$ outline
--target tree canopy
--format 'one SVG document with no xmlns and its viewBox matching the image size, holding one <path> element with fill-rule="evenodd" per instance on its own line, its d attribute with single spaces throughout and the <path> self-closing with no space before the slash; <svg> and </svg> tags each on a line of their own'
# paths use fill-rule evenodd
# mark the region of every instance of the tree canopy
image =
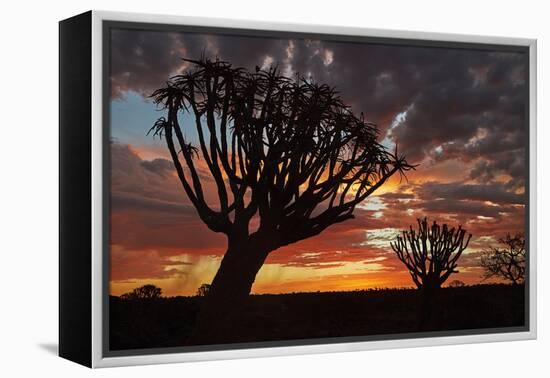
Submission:
<svg viewBox="0 0 550 378">
<path fill-rule="evenodd" d="M 484 270 L 484 279 L 495 277 L 502 278 L 514 284 L 518 284 L 523 282 L 525 278 L 525 264 L 526 260 L 525 239 L 523 234 L 519 233 L 513 236 L 509 234 L 498 240 L 501 246 L 494 247 L 492 246 L 482 252 L 480 261 L 481 265 Z"/>
<path fill-rule="evenodd" d="M 402 231 L 402 235 L 397 236 L 395 241 L 391 242 L 391 246 L 399 259 L 407 268 L 414 282 L 418 288 L 429 290 L 440 287 L 453 273 L 457 273 L 457 263 L 462 253 L 467 247 L 472 236 L 470 233 L 466 238 L 467 233 L 460 225 L 456 228 L 450 227 L 446 224 L 440 225 L 434 221 L 430 226 L 426 218 L 417 220 L 418 227 L 416 231 L 411 225 L 408 230 Z"/>
<path fill-rule="evenodd" d="M 265 241 L 264 249 L 271 250 L 318 234 L 332 224 L 352 218 L 355 207 L 382 185 L 393 175 L 413 168 L 397 151 L 391 152 L 378 142 L 379 133 L 376 125 L 365 120 L 363 114 L 357 116 L 343 102 L 337 91 L 325 84 L 318 84 L 303 78 L 287 78 L 275 67 L 251 72 L 223 61 L 206 59 L 194 60 L 184 59 L 190 67 L 184 73 L 172 77 L 164 86 L 153 93 L 151 98 L 167 112 L 154 125 L 151 132 L 165 139 L 181 183 L 203 222 L 212 230 L 239 238 L 260 238 Z M 209 203 L 206 198 L 203 179 L 198 164 L 205 165 L 216 185 L 217 203 Z M 259 225 L 256 231 L 249 232 L 250 221 L 259 216 Z"/>
</svg>

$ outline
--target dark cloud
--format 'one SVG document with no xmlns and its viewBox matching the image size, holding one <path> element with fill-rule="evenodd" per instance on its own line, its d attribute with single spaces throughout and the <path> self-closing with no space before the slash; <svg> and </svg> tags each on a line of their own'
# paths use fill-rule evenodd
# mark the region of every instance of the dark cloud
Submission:
<svg viewBox="0 0 550 378">
<path fill-rule="evenodd" d="M 379 197 L 387 200 L 404 199 L 404 200 L 411 199 L 415 198 L 415 195 L 413 193 L 393 192 L 388 192 L 379 196 Z"/>
<path fill-rule="evenodd" d="M 175 175 L 166 174 L 168 170 L 161 170 L 164 174 L 158 174 L 160 168 L 167 163 L 142 160 L 140 156 L 129 146 L 116 143 L 111 143 L 111 193 L 116 194 L 133 195 L 149 199 L 184 204 L 189 202 Z"/>
<path fill-rule="evenodd" d="M 515 211 L 512 207 L 494 206 L 489 206 L 479 202 L 455 200 L 450 200 L 436 199 L 438 200 L 426 201 L 421 205 L 425 211 L 439 213 L 437 214 L 446 213 L 448 214 L 453 213 L 475 217 L 480 216 L 484 217 L 499 218 L 501 217 L 502 213 L 510 213 Z"/>
<path fill-rule="evenodd" d="M 524 204 L 526 196 L 505 190 L 505 184 L 497 183 L 490 183 L 482 185 L 478 184 L 446 183 L 429 182 L 420 186 L 418 190 L 418 195 L 422 198 L 428 200 L 440 199 L 451 200 L 489 201 L 494 203 L 503 204 Z"/>
<path fill-rule="evenodd" d="M 440 161 L 448 159 L 461 159 L 467 161 L 482 159 L 472 170 L 470 178 L 483 180 L 487 175 L 482 164 L 496 174 L 505 174 L 517 179 L 523 179 L 526 109 L 525 87 L 527 80 L 526 54 L 484 50 L 356 43 L 299 39 L 284 39 L 248 36 L 120 30 L 114 30 L 112 36 L 111 77 L 114 95 L 119 95 L 130 89 L 148 95 L 172 75 L 186 68 L 180 57 L 199 58 L 202 54 L 219 58 L 249 69 L 267 64 L 278 65 L 282 72 L 290 75 L 296 72 L 336 87 L 354 110 L 363 112 L 369 120 L 378 123 L 383 137 L 398 144 L 402 153 L 415 163 L 430 158 Z M 504 153 L 513 164 L 500 163 Z"/>
<path fill-rule="evenodd" d="M 225 239 L 222 235 L 211 232 L 197 216 L 196 211 L 187 198 L 175 174 L 159 174 L 158 171 L 165 172 L 168 168 L 168 161 L 161 159 L 150 161 L 143 160 L 130 146 L 113 143 L 111 147 L 111 233 L 111 243 L 118 245 L 127 250 L 156 250 L 162 255 L 178 255 L 185 249 L 194 251 L 200 254 L 222 254 L 225 249 Z"/>
<path fill-rule="evenodd" d="M 526 171 L 524 149 L 518 149 L 515 153 L 505 152 L 495 155 L 494 159 L 490 159 L 478 160 L 470 171 L 469 177 L 480 182 L 488 182 L 493 180 L 498 174 L 506 173 L 511 176 L 509 183 L 509 187 L 516 189 L 524 187 L 525 184 L 524 179 Z"/>
<path fill-rule="evenodd" d="M 199 46 L 205 46 L 205 36 L 198 34 L 187 34 L 183 40 L 180 34 L 175 33 L 116 29 L 111 31 L 111 60 L 110 64 L 111 76 L 111 92 L 113 96 L 122 96 L 125 91 L 132 90 L 148 96 L 157 88 L 167 81 L 169 77 L 179 72 L 183 67 L 182 57 L 200 54 Z"/>
<path fill-rule="evenodd" d="M 159 212 L 176 214 L 191 217 L 196 216 L 196 211 L 191 205 L 174 202 L 163 201 L 125 193 L 118 193 L 116 192 L 111 195 L 111 208 L 115 210 L 137 210 L 151 212 Z"/>
<path fill-rule="evenodd" d="M 502 235 L 508 232 L 517 232 L 525 229 L 525 210 L 524 205 L 525 195 L 516 193 L 514 188 L 510 187 L 509 183 L 491 182 L 484 184 L 467 184 L 459 182 L 443 183 L 430 181 L 425 183 L 409 184 L 402 189 L 412 192 L 403 193 L 399 191 L 385 194 L 379 196 L 385 207 L 382 211 L 383 215 L 378 218 L 373 217 L 376 211 L 368 210 L 356 211 L 358 218 L 352 222 L 359 222 L 367 229 L 380 229 L 385 227 L 402 228 L 407 228 L 409 224 L 415 225 L 417 218 L 427 217 L 438 222 L 456 225 L 460 224 L 476 237 Z M 471 246 L 477 246 L 477 242 L 473 241 Z"/>
<path fill-rule="evenodd" d="M 514 53 L 502 54 L 474 51 L 452 51 L 448 53 L 434 54 L 435 62 L 432 66 L 439 66 L 439 71 L 428 72 L 427 78 L 421 83 L 403 122 L 391 131 L 391 138 L 399 144 L 403 153 L 411 159 L 421 160 L 427 157 L 436 160 L 458 159 L 467 162 L 480 158 L 495 169 L 493 174 L 506 174 L 514 178 L 522 179 L 524 174 L 523 169 L 517 170 L 512 165 L 498 164 L 506 154 L 507 160 L 519 161 L 521 167 L 525 167 L 524 150 L 527 132 L 526 127 L 526 103 L 525 90 L 526 72 L 525 61 L 522 55 Z M 471 174 L 471 178 L 476 178 L 475 174 Z"/>
</svg>

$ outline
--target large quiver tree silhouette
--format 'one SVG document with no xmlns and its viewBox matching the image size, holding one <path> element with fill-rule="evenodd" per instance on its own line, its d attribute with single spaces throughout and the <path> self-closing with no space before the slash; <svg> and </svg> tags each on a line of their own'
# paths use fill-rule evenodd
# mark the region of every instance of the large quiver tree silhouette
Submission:
<svg viewBox="0 0 550 378">
<path fill-rule="evenodd" d="M 481 266 L 484 270 L 484 279 L 495 277 L 502 278 L 516 285 L 524 282 L 525 276 L 525 265 L 526 259 L 525 242 L 525 238 L 523 234 L 519 233 L 513 236 L 509 234 L 497 241 L 505 247 L 490 247 L 482 252 L 480 262 Z"/>
<path fill-rule="evenodd" d="M 219 269 L 212 282 L 207 299 L 208 303 L 220 303 L 233 306 L 248 296 L 256 275 L 269 253 L 280 247 L 317 235 L 331 225 L 353 218 L 354 207 L 364 200 L 396 173 L 400 174 L 412 168 L 403 157 L 389 151 L 377 142 L 378 134 L 376 126 L 353 114 L 349 107 L 344 104 L 336 91 L 328 86 L 282 76 L 277 68 L 249 72 L 223 61 L 204 59 L 197 61 L 184 59 L 191 66 L 185 73 L 172 77 L 165 86 L 152 93 L 155 102 L 165 110 L 165 116 L 159 119 L 152 129 L 155 134 L 165 139 L 182 186 L 202 221 L 213 231 L 227 235 L 228 246 Z M 199 173 L 199 164 L 208 171 L 216 187 L 217 201 L 207 201 L 203 171 Z"/>
<path fill-rule="evenodd" d="M 462 253 L 466 249 L 472 235 L 470 233 L 466 238 L 466 231 L 461 226 L 449 228 L 447 224 L 441 226 L 434 221 L 432 225 L 428 224 L 427 218 L 418 219 L 418 231 L 411 226 L 406 230 L 402 231 L 402 235 L 398 236 L 391 246 L 399 259 L 407 268 L 415 285 L 425 293 L 431 293 L 440 288 L 452 273 L 457 273 L 457 262 Z"/>
</svg>

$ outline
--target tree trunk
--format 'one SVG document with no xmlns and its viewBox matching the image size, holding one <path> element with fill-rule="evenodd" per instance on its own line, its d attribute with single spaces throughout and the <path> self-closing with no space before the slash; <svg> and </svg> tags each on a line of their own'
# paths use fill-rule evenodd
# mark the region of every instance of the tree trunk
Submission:
<svg viewBox="0 0 550 378">
<path fill-rule="evenodd" d="M 437 314 L 437 304 L 438 294 L 441 287 L 441 284 L 438 277 L 425 277 L 420 288 L 420 296 L 421 304 L 420 308 L 419 331 L 424 331 L 433 330 Z"/>
<path fill-rule="evenodd" d="M 193 344 L 212 344 L 232 342 L 238 337 L 238 326 L 243 308 L 248 298 L 256 276 L 269 253 L 247 240 L 243 240 L 239 242 L 231 241 L 210 287 L 208 294 L 204 297 L 198 314 L 196 323 L 188 343 Z"/>
<path fill-rule="evenodd" d="M 424 296 L 429 299 L 431 297 L 437 293 L 441 287 L 441 283 L 438 275 L 433 277 L 426 277 L 423 281 L 421 289 Z"/>
</svg>

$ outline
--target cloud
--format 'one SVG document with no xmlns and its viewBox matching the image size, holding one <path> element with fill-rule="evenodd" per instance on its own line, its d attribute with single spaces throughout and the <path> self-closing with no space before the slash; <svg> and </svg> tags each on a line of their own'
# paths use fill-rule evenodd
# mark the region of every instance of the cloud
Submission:
<svg viewBox="0 0 550 378">
<path fill-rule="evenodd" d="M 419 196 L 427 200 L 441 199 L 448 200 L 461 200 L 484 201 L 488 201 L 499 204 L 525 204 L 525 195 L 506 190 L 506 186 L 501 183 L 473 184 L 465 184 L 457 182 L 449 183 L 428 182 L 420 186 L 417 191 Z"/>
<path fill-rule="evenodd" d="M 115 281 L 144 279 L 153 277 L 158 278 L 165 278 L 180 274 L 186 274 L 185 270 L 187 266 L 193 264 L 185 262 L 174 262 L 162 256 L 155 250 L 142 250 L 134 251 L 125 249 L 119 245 L 112 245 L 110 252 L 110 278 Z"/>
<path fill-rule="evenodd" d="M 513 208 L 510 207 L 490 206 L 477 202 L 469 201 L 453 200 L 435 199 L 437 200 L 427 201 L 422 204 L 422 206 L 425 211 L 441 214 L 441 213 L 467 215 L 474 217 L 484 217 L 499 218 L 504 213 L 508 213 L 513 212 Z"/>
<path fill-rule="evenodd" d="M 141 162 L 142 166 L 150 171 L 159 175 L 164 176 L 174 171 L 175 170 L 173 162 L 166 159 L 158 158 L 148 161 L 146 160 Z"/>
<path fill-rule="evenodd" d="M 136 91 L 148 97 L 153 91 L 167 81 L 169 77 L 179 72 L 185 65 L 181 58 L 191 54 L 196 55 L 199 51 L 193 51 L 190 47 L 204 44 L 205 36 L 198 34 L 187 34 L 184 43 L 179 34 L 174 33 L 120 29 L 115 29 L 111 31 L 110 47 L 111 59 L 110 64 L 112 96 L 117 97 L 123 96 L 125 91 L 132 90 Z"/>
<path fill-rule="evenodd" d="M 225 237 L 209 230 L 198 217 L 195 209 L 188 199 L 171 167 L 171 163 L 165 159 L 142 160 L 137 152 L 131 146 L 111 143 L 111 242 L 129 250 L 145 250 L 154 249 L 164 256 L 180 254 L 183 249 L 191 250 L 195 253 L 206 255 L 221 255 L 225 250 Z M 214 197 L 214 188 L 205 186 L 209 197 Z"/>
<path fill-rule="evenodd" d="M 495 159 L 478 160 L 470 171 L 469 177 L 483 183 L 492 181 L 500 174 L 504 173 L 509 175 L 510 179 L 508 182 L 508 186 L 513 189 L 521 189 L 525 187 L 525 183 L 524 180 L 527 170 L 525 163 L 526 159 L 525 154 L 525 149 L 521 148 L 513 153 L 505 152 L 495 155 Z"/>
<path fill-rule="evenodd" d="M 388 200 L 407 200 L 415 198 L 415 196 L 413 193 L 393 192 L 388 192 L 383 194 L 382 194 L 378 197 Z"/>
<path fill-rule="evenodd" d="M 188 218 L 192 218 L 195 214 L 194 208 L 189 205 L 175 202 L 171 202 L 147 198 L 131 194 L 123 194 L 114 192 L 111 196 L 111 210 L 135 210 L 151 212 L 159 212 L 184 215 Z"/>
</svg>

